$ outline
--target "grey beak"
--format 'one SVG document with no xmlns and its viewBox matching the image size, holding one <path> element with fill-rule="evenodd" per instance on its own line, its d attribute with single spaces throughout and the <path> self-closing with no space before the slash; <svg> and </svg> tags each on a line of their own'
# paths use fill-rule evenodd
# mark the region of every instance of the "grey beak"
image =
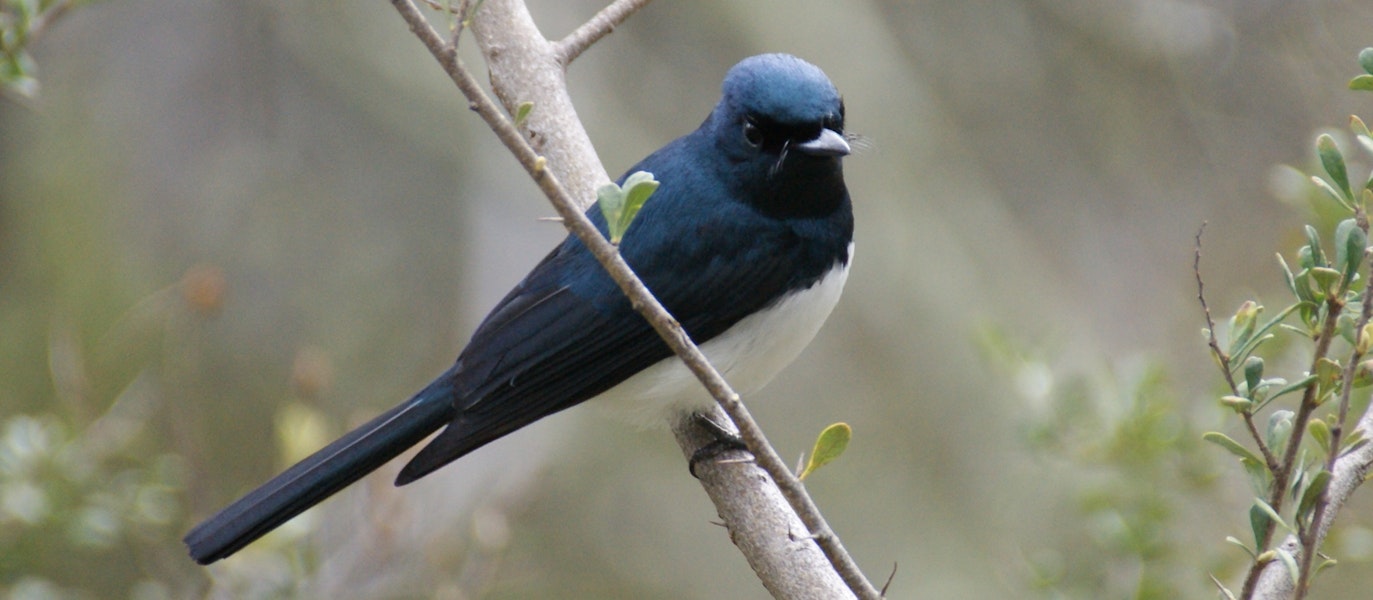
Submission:
<svg viewBox="0 0 1373 600">
<path fill-rule="evenodd" d="M 791 148 L 808 155 L 820 157 L 838 157 L 845 156 L 851 153 L 851 148 L 842 135 L 825 127 L 816 138 L 801 143 L 790 145 Z"/>
</svg>

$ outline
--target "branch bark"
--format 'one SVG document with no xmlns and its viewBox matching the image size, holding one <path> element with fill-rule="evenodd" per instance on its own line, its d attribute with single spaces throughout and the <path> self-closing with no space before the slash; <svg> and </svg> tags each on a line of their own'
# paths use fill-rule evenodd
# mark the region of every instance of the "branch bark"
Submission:
<svg viewBox="0 0 1373 600">
<path fill-rule="evenodd" d="M 730 530 L 732 539 L 768 589 L 778 598 L 881 598 L 881 594 L 865 578 L 789 468 L 774 451 L 733 390 L 611 246 L 581 212 L 607 178 L 566 94 L 563 60 L 571 61 L 586 45 L 601 37 L 644 2 L 617 2 L 568 38 L 576 41 L 553 45 L 538 31 L 522 2 L 515 0 L 489 0 L 483 3 L 471 26 L 490 68 L 493 88 L 511 114 L 524 101 L 536 102 L 523 135 L 488 97 L 457 56 L 456 45 L 441 38 L 410 0 L 391 0 L 394 6 L 468 99 L 472 108 L 482 117 L 540 187 L 563 219 L 564 225 L 588 247 L 657 332 L 719 402 L 772 482 L 759 474 L 752 462 L 698 466 L 701 481 Z M 673 431 L 688 457 L 711 436 L 691 419 L 681 419 Z M 565 177 L 573 184 L 565 188 L 560 181 Z"/>
<path fill-rule="evenodd" d="M 492 90 L 508 114 L 514 114 L 521 103 L 532 102 L 534 106 L 522 125 L 522 133 L 535 153 L 546 158 L 548 167 L 580 207 L 588 206 L 596 197 L 596 189 L 611 182 L 576 112 L 567 89 L 565 74 L 567 65 L 558 45 L 545 39 L 522 1 L 510 0 L 488 0 L 481 3 L 471 23 L 472 33 L 487 63 Z"/>
<path fill-rule="evenodd" d="M 732 541 L 740 550 L 765 587 L 774 598 L 803 599 L 831 599 L 854 598 L 854 593 L 813 542 L 806 527 L 765 471 L 761 470 L 748 453 L 739 450 L 738 457 L 702 462 L 696 466 L 695 472 L 702 486 L 716 507 L 717 512 Z M 714 433 L 705 430 L 695 419 L 683 419 L 673 425 L 673 432 L 686 458 L 690 460 L 695 450 L 715 440 Z M 717 423 L 728 423 L 727 416 L 718 408 L 706 416 Z"/>
<path fill-rule="evenodd" d="M 1310 524 L 1316 531 L 1316 541 L 1313 547 L 1320 547 L 1340 510 L 1363 481 L 1373 467 L 1373 443 L 1366 443 L 1346 453 L 1336 460 L 1327 492 L 1327 506 L 1319 521 Z M 1296 596 L 1296 587 L 1289 570 L 1281 560 L 1272 560 L 1264 566 L 1257 579 L 1252 598 L 1256 600 L 1289 600 Z M 1362 432 L 1365 440 L 1373 440 L 1373 405 L 1360 418 L 1354 430 Z M 1296 534 L 1290 534 L 1278 547 L 1288 551 L 1300 564 L 1302 558 L 1301 542 Z"/>
</svg>

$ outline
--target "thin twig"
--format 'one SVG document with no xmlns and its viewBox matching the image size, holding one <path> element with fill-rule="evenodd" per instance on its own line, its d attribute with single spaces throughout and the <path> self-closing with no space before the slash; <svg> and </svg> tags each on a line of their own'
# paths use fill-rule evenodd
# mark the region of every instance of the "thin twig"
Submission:
<svg viewBox="0 0 1373 600">
<path fill-rule="evenodd" d="M 631 305 L 644 316 L 673 351 L 696 376 L 737 425 L 748 447 L 808 528 L 819 546 L 841 577 L 859 598 L 876 599 L 882 596 L 867 580 L 795 477 L 768 443 L 761 430 L 725 380 L 710 364 L 686 333 L 635 275 L 616 250 L 591 223 L 548 168 L 546 159 L 538 155 L 466 69 L 452 45 L 444 41 L 419 12 L 411 0 L 391 0 L 412 31 L 432 53 L 469 101 L 471 106 L 512 153 L 552 203 L 568 229 L 582 241 L 631 300 Z"/>
<path fill-rule="evenodd" d="M 610 34 L 620 24 L 641 8 L 648 4 L 651 0 L 615 0 L 582 25 L 555 44 L 555 56 L 564 69 L 584 51 L 602 38 Z"/>
<path fill-rule="evenodd" d="M 1204 284 L 1200 269 L 1202 238 L 1207 222 L 1203 221 L 1195 235 L 1194 254 L 1194 274 L 1197 285 L 1197 297 L 1202 309 L 1206 321 L 1209 347 L 1222 368 L 1222 373 L 1232 393 L 1238 394 L 1239 390 L 1231 372 L 1230 359 L 1229 355 L 1220 348 L 1215 332 L 1215 325 L 1204 292 Z"/>
<path fill-rule="evenodd" d="M 1232 394 L 1239 395 L 1239 389 L 1233 377 L 1230 357 L 1220 347 L 1215 332 L 1215 325 L 1204 292 L 1204 283 L 1200 269 L 1202 242 L 1202 235 L 1207 224 L 1204 220 L 1195 235 L 1194 256 L 1194 274 L 1197 284 L 1197 297 L 1204 314 L 1209 346 L 1214 356 L 1220 365 L 1222 373 Z M 1279 466 L 1275 456 L 1268 447 L 1258 430 L 1250 410 L 1245 410 L 1240 414 L 1251 436 L 1254 440 L 1270 472 L 1275 472 Z"/>
</svg>

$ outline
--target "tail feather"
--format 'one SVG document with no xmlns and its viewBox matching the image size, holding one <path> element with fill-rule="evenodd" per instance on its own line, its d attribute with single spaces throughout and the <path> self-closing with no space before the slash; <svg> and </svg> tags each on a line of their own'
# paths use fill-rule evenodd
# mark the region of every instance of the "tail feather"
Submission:
<svg viewBox="0 0 1373 600">
<path fill-rule="evenodd" d="M 450 389 L 441 378 L 411 399 L 352 431 L 233 503 L 191 530 L 184 539 L 192 559 L 201 564 L 208 564 L 228 556 L 386 463 L 446 424 L 454 414 Z"/>
</svg>

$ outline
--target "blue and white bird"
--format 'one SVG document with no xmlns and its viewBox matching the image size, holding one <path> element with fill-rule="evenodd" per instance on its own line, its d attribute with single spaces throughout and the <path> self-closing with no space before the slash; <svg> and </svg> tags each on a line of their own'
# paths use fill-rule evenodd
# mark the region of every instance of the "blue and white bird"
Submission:
<svg viewBox="0 0 1373 600">
<path fill-rule="evenodd" d="M 766 54 L 745 59 L 727 73 L 718 104 L 696 131 L 672 141 L 628 170 L 652 172 L 661 184 L 627 230 L 619 248 L 627 262 L 738 392 L 746 395 L 764 386 L 811 341 L 838 301 L 852 258 L 853 215 L 840 160 L 851 151 L 844 132 L 844 107 L 840 94 L 820 69 L 789 54 Z M 195 527 L 184 538 L 193 559 L 203 565 L 224 558 L 441 430 L 400 472 L 395 484 L 405 485 L 486 444 L 546 416 L 597 397 L 615 403 L 616 409 L 645 415 L 690 413 L 709 407 L 713 400 L 646 322 L 577 237 L 569 236 L 502 299 L 477 329 L 454 365 L 412 398 L 335 441 Z M 587 213 L 604 235 L 607 222 L 594 206 Z"/>
</svg>

